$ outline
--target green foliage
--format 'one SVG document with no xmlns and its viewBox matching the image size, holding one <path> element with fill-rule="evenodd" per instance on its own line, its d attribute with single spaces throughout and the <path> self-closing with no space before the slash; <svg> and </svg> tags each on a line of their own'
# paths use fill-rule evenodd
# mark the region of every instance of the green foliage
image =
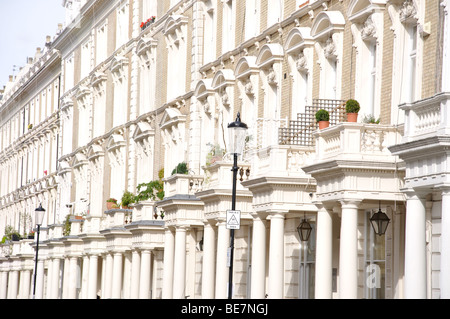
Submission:
<svg viewBox="0 0 450 319">
<path fill-rule="evenodd" d="M 149 199 L 154 200 L 158 199 L 160 200 L 164 199 L 165 194 L 164 191 L 164 184 L 162 180 L 164 176 L 164 167 L 158 173 L 159 180 L 154 180 L 147 183 L 142 183 L 137 186 L 137 190 L 138 194 L 134 196 L 134 202 L 144 201 Z"/>
<path fill-rule="evenodd" d="M 366 115 L 363 120 L 363 123 L 375 124 L 379 124 L 380 123 L 380 119 L 379 118 L 377 119 L 372 115 Z"/>
<path fill-rule="evenodd" d="M 329 121 L 329 112 L 327 110 L 321 109 L 317 111 L 315 115 L 317 122 L 322 121 Z"/>
<path fill-rule="evenodd" d="M 171 173 L 171 175 L 178 174 L 188 174 L 188 168 L 186 163 L 184 162 L 182 162 L 178 164 L 176 168 L 175 167 Z"/>
<path fill-rule="evenodd" d="M 65 219 L 63 231 L 63 235 L 65 236 L 69 236 L 71 231 L 70 215 L 67 215 Z"/>
<path fill-rule="evenodd" d="M 11 241 L 13 238 L 14 235 L 20 239 L 21 237 L 18 231 L 17 231 L 11 226 L 9 225 L 5 227 L 5 233 L 2 239 L 1 243 L 5 243 L 7 241 Z"/>
<path fill-rule="evenodd" d="M 360 109 L 360 105 L 359 102 L 353 99 L 348 99 L 346 103 L 346 113 L 358 113 Z"/>
<path fill-rule="evenodd" d="M 111 202 L 117 204 L 117 200 L 113 198 L 110 198 L 105 201 L 107 202 Z"/>
<path fill-rule="evenodd" d="M 135 202 L 135 198 L 134 194 L 128 191 L 125 191 L 123 194 L 121 201 L 121 206 L 124 207 L 128 207 L 130 203 L 131 204 Z"/>
</svg>

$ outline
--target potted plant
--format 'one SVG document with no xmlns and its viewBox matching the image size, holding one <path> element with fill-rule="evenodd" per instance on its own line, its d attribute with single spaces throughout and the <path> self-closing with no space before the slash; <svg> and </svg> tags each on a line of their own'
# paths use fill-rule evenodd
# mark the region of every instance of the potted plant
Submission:
<svg viewBox="0 0 450 319">
<path fill-rule="evenodd" d="M 329 126 L 329 113 L 328 111 L 324 109 L 321 109 L 317 111 L 315 115 L 316 119 L 316 120 L 319 124 L 319 129 L 323 129 Z"/>
<path fill-rule="evenodd" d="M 113 198 L 109 198 L 109 200 L 108 198 L 106 202 L 107 204 L 107 210 L 112 210 L 110 209 L 116 208 L 118 207 L 117 202 L 117 200 Z"/>
<path fill-rule="evenodd" d="M 128 209 L 128 206 L 134 202 L 135 200 L 135 198 L 134 194 L 128 191 L 125 191 L 123 194 L 121 201 L 121 205 L 123 209 Z"/>
<path fill-rule="evenodd" d="M 347 121 L 350 122 L 357 122 L 358 113 L 360 109 L 360 105 L 359 102 L 353 99 L 350 99 L 346 101 L 346 105 L 345 105 L 347 116 Z"/>
<path fill-rule="evenodd" d="M 175 167 L 171 173 L 171 175 L 180 174 L 188 174 L 188 168 L 186 163 L 184 162 L 182 162 L 178 164 L 176 168 Z"/>
</svg>

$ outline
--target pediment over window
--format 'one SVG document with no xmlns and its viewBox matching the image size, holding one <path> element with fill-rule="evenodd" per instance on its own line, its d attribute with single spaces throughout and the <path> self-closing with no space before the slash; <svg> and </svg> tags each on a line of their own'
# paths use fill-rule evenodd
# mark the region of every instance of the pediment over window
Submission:
<svg viewBox="0 0 450 319">
<path fill-rule="evenodd" d="M 235 74 L 236 78 L 240 80 L 244 78 L 248 78 L 251 74 L 259 72 L 259 69 L 256 63 L 256 57 L 254 56 L 244 56 L 238 60 L 237 65 L 236 63 Z"/>
<path fill-rule="evenodd" d="M 303 49 L 308 46 L 313 46 L 314 44 L 313 40 L 311 36 L 311 29 L 308 27 L 294 27 L 289 33 L 284 48 L 288 54 L 297 53 Z"/>
<path fill-rule="evenodd" d="M 177 44 L 187 36 L 183 28 L 188 22 L 188 18 L 184 16 L 180 15 L 173 15 L 168 17 L 165 24 L 163 29 L 163 33 L 168 40 L 169 45 Z"/>
<path fill-rule="evenodd" d="M 98 144 L 93 144 L 88 148 L 87 152 L 87 156 L 86 156 L 90 161 L 101 156 L 104 156 L 104 151 L 102 146 Z"/>
<path fill-rule="evenodd" d="M 210 95 L 214 93 L 213 89 L 212 88 L 212 80 L 210 79 L 205 79 L 198 81 L 198 82 L 194 91 L 194 95 L 196 96 L 197 100 L 204 100 Z"/>
<path fill-rule="evenodd" d="M 110 64 L 110 70 L 113 75 L 114 79 L 119 80 L 117 79 L 121 79 L 126 75 L 125 73 L 127 69 L 129 62 L 128 58 L 121 56 L 117 56 L 112 59 L 112 60 Z"/>
<path fill-rule="evenodd" d="M 229 69 L 222 69 L 217 72 L 214 77 L 211 85 L 214 90 L 218 90 L 218 89 L 223 87 L 224 86 L 230 86 L 235 84 L 235 76 L 233 70 Z"/>
<path fill-rule="evenodd" d="M 168 129 L 179 124 L 179 123 L 183 123 L 186 122 L 186 116 L 181 113 L 178 109 L 174 108 L 166 108 L 164 114 L 160 123 L 160 128 L 163 129 Z"/>
<path fill-rule="evenodd" d="M 101 72 L 95 72 L 91 77 L 91 79 L 90 79 L 92 87 L 97 87 L 101 86 L 103 82 L 107 80 L 107 77 L 105 73 Z"/>
<path fill-rule="evenodd" d="M 265 44 L 261 49 L 256 60 L 256 65 L 260 68 L 264 68 L 269 67 L 274 63 L 278 61 L 282 61 L 284 57 L 284 52 L 283 48 L 280 44 L 276 43 L 272 43 L 268 44 Z"/>
<path fill-rule="evenodd" d="M 136 128 L 133 135 L 134 142 L 138 142 L 153 136 L 155 135 L 155 131 L 148 122 L 139 122 L 136 124 Z"/>
<path fill-rule="evenodd" d="M 81 153 L 78 153 L 74 155 L 71 163 L 71 167 L 75 169 L 76 169 L 88 163 L 88 161 L 85 155 Z"/>
<path fill-rule="evenodd" d="M 340 31 L 344 30 L 345 23 L 345 19 L 340 11 L 321 11 L 314 20 L 312 24 L 311 31 L 311 35 L 314 40 L 325 41 L 334 33 Z"/>
<path fill-rule="evenodd" d="M 363 23 L 367 18 L 369 16 L 376 11 L 385 8 L 387 0 L 352 0 L 348 8 L 347 15 L 350 21 L 358 23 Z"/>
<path fill-rule="evenodd" d="M 121 134 L 112 134 L 107 141 L 106 150 L 109 152 L 119 149 L 122 147 L 126 146 L 126 142 L 124 138 Z"/>
<path fill-rule="evenodd" d="M 136 48 L 136 53 L 139 57 L 142 63 L 147 66 L 154 62 L 154 54 L 152 54 L 158 43 L 158 41 L 152 38 L 146 37 L 142 37 L 138 42 Z"/>
</svg>

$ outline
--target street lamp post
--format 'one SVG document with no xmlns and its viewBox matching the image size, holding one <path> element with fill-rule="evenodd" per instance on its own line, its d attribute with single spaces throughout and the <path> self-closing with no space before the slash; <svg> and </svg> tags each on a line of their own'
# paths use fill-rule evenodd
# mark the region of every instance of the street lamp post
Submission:
<svg viewBox="0 0 450 319">
<path fill-rule="evenodd" d="M 240 117 L 240 112 L 237 115 L 236 121 L 231 123 L 228 125 L 229 135 L 229 145 L 230 153 L 233 154 L 233 165 L 232 169 L 233 173 L 232 188 L 232 210 L 235 211 L 236 207 L 236 188 L 238 167 L 237 164 L 238 155 L 242 154 L 244 147 L 246 135 L 246 132 L 248 128 L 246 124 L 241 122 Z M 233 262 L 234 254 L 234 229 L 230 229 L 230 255 L 229 278 L 228 295 L 228 299 L 232 299 Z"/>
<path fill-rule="evenodd" d="M 35 261 L 34 280 L 33 295 L 33 299 L 35 299 L 37 271 L 38 259 L 39 242 L 40 228 L 41 224 L 42 226 L 43 218 L 45 213 L 45 209 L 43 209 L 41 203 L 38 208 L 35 211 L 35 222 L 37 226 L 37 231 L 36 252 Z"/>
</svg>

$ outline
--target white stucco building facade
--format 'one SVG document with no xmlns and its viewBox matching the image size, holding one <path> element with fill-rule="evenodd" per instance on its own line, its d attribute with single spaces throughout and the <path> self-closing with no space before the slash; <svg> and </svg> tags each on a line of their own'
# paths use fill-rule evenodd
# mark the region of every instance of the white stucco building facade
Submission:
<svg viewBox="0 0 450 319">
<path fill-rule="evenodd" d="M 226 127 L 238 114 L 249 127 L 245 150 L 238 160 L 237 209 L 241 211 L 241 223 L 234 240 L 233 299 L 448 298 L 450 293 L 450 248 L 447 244 L 450 226 L 446 211 L 449 204 L 447 140 L 450 118 L 447 109 L 449 99 L 450 43 L 448 1 L 403 0 L 227 1 L 205 0 L 160 1 L 140 0 L 115 1 L 95 0 L 62 2 L 66 9 L 65 24 L 3 90 L 0 102 L 0 234 L 4 239 L 0 246 L 0 299 L 34 298 L 41 299 L 184 299 L 218 299 L 227 298 L 229 264 L 226 257 L 231 238 L 226 218 L 232 199 L 232 156 L 227 151 L 228 137 Z M 35 288 L 34 279 L 36 239 L 25 239 L 35 228 L 33 212 L 40 204 L 47 210 L 40 234 Z M 369 218 L 380 209 L 391 219 L 385 235 L 375 235 Z M 356 99 L 362 104 L 357 122 L 346 122 L 344 105 L 347 99 Z M 120 205 L 125 191 L 137 195 L 146 188 L 156 187 L 154 194 L 129 205 Z M 319 131 L 314 115 L 321 108 L 330 112 L 330 127 Z M 296 227 L 305 219 L 313 227 L 308 241 L 301 241 Z M 18 242 L 9 237 L 13 230 L 23 237 Z M 108 199 L 117 199 L 118 206 L 108 208 Z"/>
</svg>

